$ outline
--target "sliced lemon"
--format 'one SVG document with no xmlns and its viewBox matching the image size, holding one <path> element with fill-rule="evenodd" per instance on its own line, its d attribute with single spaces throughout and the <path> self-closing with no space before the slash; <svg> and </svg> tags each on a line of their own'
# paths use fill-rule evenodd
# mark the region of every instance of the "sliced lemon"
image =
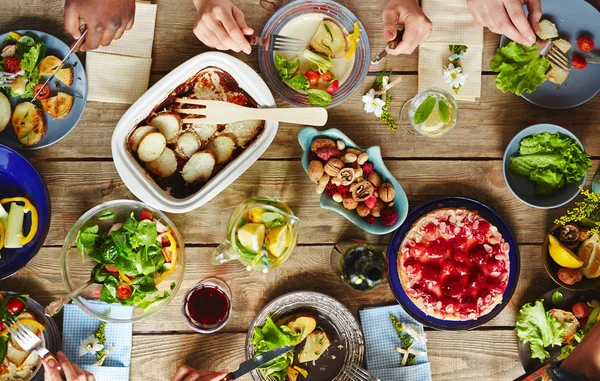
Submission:
<svg viewBox="0 0 600 381">
<path fill-rule="evenodd" d="M 266 238 L 266 246 L 269 251 L 272 255 L 276 257 L 280 257 L 284 253 L 286 249 L 289 245 L 289 238 L 288 227 L 285 225 L 281 225 L 269 231 Z"/>
<path fill-rule="evenodd" d="M 446 124 L 442 121 L 439 110 L 438 101 L 436 104 L 433 110 L 430 115 L 421 126 L 421 130 L 425 132 L 436 132 L 442 128 Z"/>
<path fill-rule="evenodd" d="M 262 247 L 264 242 L 265 234 L 265 225 L 256 223 L 248 223 L 239 228 L 237 234 L 238 239 L 241 245 L 248 250 L 254 253 L 258 253 Z"/>
<path fill-rule="evenodd" d="M 36 335 L 40 332 L 44 331 L 45 327 L 40 323 L 37 321 L 33 319 L 19 319 L 19 322 L 22 324 Z"/>
<path fill-rule="evenodd" d="M 23 36 L 19 34 L 19 33 L 11 31 L 10 33 L 9 31 L 9 36 L 16 40 L 18 40 Z"/>
<path fill-rule="evenodd" d="M 583 262 L 582 271 L 584 276 L 588 278 L 595 278 L 600 276 L 600 238 L 597 234 L 582 243 L 578 251 L 578 256 Z"/>
<path fill-rule="evenodd" d="M 262 223 L 262 219 L 261 218 L 264 213 L 264 210 L 259 208 L 252 208 L 248 214 L 248 218 L 250 222 L 257 223 Z"/>
<path fill-rule="evenodd" d="M 549 244 L 548 249 L 551 256 L 554 261 L 559 265 L 563 267 L 575 269 L 583 266 L 584 262 L 578 257 L 570 250 L 561 244 L 555 236 L 549 234 Z"/>
</svg>

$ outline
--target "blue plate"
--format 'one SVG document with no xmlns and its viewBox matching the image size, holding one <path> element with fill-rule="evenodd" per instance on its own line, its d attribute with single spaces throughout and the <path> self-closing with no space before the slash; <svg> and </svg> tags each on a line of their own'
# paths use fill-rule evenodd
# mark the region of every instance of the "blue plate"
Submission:
<svg viewBox="0 0 600 381">
<path fill-rule="evenodd" d="M 572 46 L 568 54 L 570 59 L 574 54 L 600 56 L 600 45 L 597 40 L 600 35 L 600 13 L 594 6 L 583 0 L 568 0 L 568 6 L 566 0 L 543 0 L 542 5 L 543 19 L 547 19 L 555 23 L 559 32 L 559 37 L 569 41 Z M 522 97 L 533 104 L 542 107 L 552 109 L 564 109 L 573 108 L 585 103 L 594 97 L 600 90 L 600 65 L 588 64 L 587 68 L 580 70 L 572 69 L 567 80 L 560 86 L 554 84 L 547 80 L 532 93 L 523 92 Z M 577 39 L 582 36 L 587 36 L 596 41 L 596 48 L 590 53 L 586 53 L 579 50 L 577 46 Z M 502 36 L 499 46 L 503 46 L 510 41 L 506 36 Z"/>
<path fill-rule="evenodd" d="M 18 140 L 10 123 L 0 134 L 0 143 L 15 149 L 23 150 L 28 149 L 40 149 L 51 145 L 63 139 L 76 125 L 79 121 L 83 113 L 87 99 L 88 93 L 88 87 L 86 75 L 83 65 L 75 53 L 71 55 L 64 65 L 73 67 L 74 73 L 74 81 L 72 85 L 68 87 L 55 78 L 52 78 L 48 85 L 51 91 L 51 96 L 55 96 L 58 91 L 68 93 L 75 97 L 72 108 L 68 115 L 63 119 L 54 119 L 48 114 L 44 112 L 48 127 L 45 135 L 40 142 L 36 145 L 29 147 L 22 145 Z M 62 60 L 68 53 L 70 49 L 66 44 L 57 38 L 51 35 L 40 31 L 30 30 L 17 30 L 16 32 L 22 35 L 29 35 L 37 41 L 43 41 L 47 46 L 46 55 L 54 55 Z M 30 101 L 30 99 L 16 97 L 9 100 L 14 110 L 16 105 L 25 101 Z M 8 35 L 8 33 L 0 34 L 0 45 Z M 47 78 L 47 76 L 42 76 L 39 83 L 43 83 Z M 35 103 L 41 108 L 37 100 Z"/>
<path fill-rule="evenodd" d="M 38 231 L 33 240 L 22 248 L 18 249 L 1 249 L 0 268 L 0 279 L 6 278 L 14 274 L 27 265 L 37 254 L 45 240 L 50 226 L 51 215 L 50 200 L 45 184 L 33 166 L 21 155 L 11 149 L 0 144 L 0 199 L 12 197 L 27 197 L 37 209 L 38 215 Z M 25 214 L 24 231 L 29 231 L 31 218 L 29 213 Z M 5 209 L 8 213 L 10 204 L 4 204 Z"/>
<path fill-rule="evenodd" d="M 380 219 L 376 220 L 375 224 L 370 225 L 354 211 L 348 210 L 338 203 L 325 193 L 321 194 L 320 205 L 322 208 L 334 211 L 340 214 L 360 228 L 371 234 L 381 235 L 390 233 L 398 228 L 406 218 L 408 211 L 408 202 L 406 194 L 401 186 L 384 164 L 381 154 L 379 146 L 372 146 L 366 150 L 369 156 L 369 161 L 374 164 L 374 169 L 384 181 L 393 184 L 395 191 L 394 205 L 393 207 L 397 213 L 397 222 L 391 226 L 385 226 Z M 317 137 L 324 137 L 336 140 L 341 140 L 345 143 L 346 147 L 352 147 L 360 149 L 357 145 L 338 129 L 330 129 L 323 131 L 319 131 L 312 127 L 308 127 L 301 130 L 298 136 L 298 140 L 303 150 L 302 163 L 304 169 L 308 174 L 308 157 L 313 139 Z"/>
<path fill-rule="evenodd" d="M 562 188 L 556 190 L 548 195 L 539 195 L 535 193 L 536 183 L 522 176 L 513 173 L 510 169 L 510 157 L 517 154 L 522 139 L 536 133 L 548 132 L 553 133 L 558 133 L 569 137 L 574 140 L 585 150 L 582 144 L 577 137 L 565 128 L 551 124 L 538 124 L 526 128 L 517 134 L 509 143 L 505 151 L 503 161 L 503 174 L 505 182 L 512 194 L 525 204 L 535 208 L 546 209 L 557 208 L 566 204 L 575 198 L 581 191 L 580 187 L 585 183 L 587 177 L 587 173 L 580 182 L 566 185 Z"/>
<path fill-rule="evenodd" d="M 459 197 L 446 197 L 427 202 L 417 207 L 410 213 L 405 222 L 394 234 L 389 244 L 387 253 L 389 261 L 388 272 L 388 279 L 392 290 L 397 300 L 411 316 L 423 324 L 434 329 L 447 330 L 466 330 L 475 328 L 488 322 L 502 311 L 508 303 L 512 296 L 516 287 L 520 271 L 520 258 L 518 245 L 510 229 L 500 216 L 487 206 L 475 200 Z M 475 320 L 459 321 L 442 320 L 427 315 L 416 306 L 405 292 L 402 286 L 397 269 L 398 254 L 402 241 L 415 222 L 424 215 L 441 208 L 465 208 L 471 211 L 475 211 L 498 229 L 504 239 L 510 246 L 509 256 L 510 264 L 510 269 L 508 285 L 504 293 L 502 302 L 493 309 L 490 313 Z"/>
</svg>

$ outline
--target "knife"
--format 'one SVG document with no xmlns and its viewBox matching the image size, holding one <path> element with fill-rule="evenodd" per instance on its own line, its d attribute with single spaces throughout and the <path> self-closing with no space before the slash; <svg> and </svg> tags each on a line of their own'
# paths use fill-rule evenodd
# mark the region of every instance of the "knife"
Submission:
<svg viewBox="0 0 600 381">
<path fill-rule="evenodd" d="M 397 46 L 401 41 L 405 30 L 404 25 L 400 25 L 398 29 L 396 37 L 391 41 L 388 43 L 387 48 L 391 49 L 395 49 Z M 380 63 L 386 58 L 388 54 L 387 49 L 385 49 L 377 55 L 371 62 L 372 65 L 376 65 Z"/>
<path fill-rule="evenodd" d="M 228 373 L 223 379 L 222 381 L 227 381 L 237 379 L 246 374 L 254 370 L 278 357 L 287 353 L 295 348 L 294 344 L 289 346 L 281 347 L 261 354 L 255 357 L 240 364 L 238 371 Z"/>
<path fill-rule="evenodd" d="M 83 42 L 87 33 L 87 27 L 82 30 L 81 36 L 71 45 L 68 53 L 54 70 L 35 94 L 31 102 L 35 101 L 39 95 L 55 75 L 64 65 L 72 53 L 77 51 Z"/>
<path fill-rule="evenodd" d="M 552 366 L 560 362 L 560 357 L 561 353 L 559 352 L 539 368 L 530 373 L 528 373 L 514 380 L 515 381 L 542 381 L 546 379 L 547 374 Z"/>
<path fill-rule="evenodd" d="M 596 57 L 594 57 L 592 58 L 589 54 L 587 57 L 587 61 L 594 64 L 600 64 L 600 56 Z"/>
</svg>

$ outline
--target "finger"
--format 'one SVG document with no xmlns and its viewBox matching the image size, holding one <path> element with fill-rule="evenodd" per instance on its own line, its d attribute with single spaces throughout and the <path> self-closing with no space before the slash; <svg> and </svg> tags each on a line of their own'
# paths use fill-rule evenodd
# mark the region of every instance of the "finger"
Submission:
<svg viewBox="0 0 600 381">
<path fill-rule="evenodd" d="M 197 373 L 201 376 L 203 381 L 221 381 L 228 373 L 224 372 L 220 372 L 206 371 L 198 370 Z"/>
<path fill-rule="evenodd" d="M 200 30 L 205 37 L 208 42 L 207 46 L 220 50 L 227 50 L 227 49 L 212 30 L 202 23 L 200 26 Z"/>
<path fill-rule="evenodd" d="M 96 49 L 99 46 L 104 34 L 105 28 L 101 25 L 91 25 L 86 23 L 88 26 L 88 32 L 82 45 L 80 50 L 85 51 Z"/>
<path fill-rule="evenodd" d="M 86 381 L 95 381 L 95 378 L 93 374 L 89 372 L 85 371 L 84 370 L 84 374 L 86 377 Z"/>
<path fill-rule="evenodd" d="M 397 45 L 395 49 L 387 49 L 389 53 L 394 55 L 401 54 L 411 54 L 421 42 L 428 38 L 431 32 L 431 23 L 424 15 L 416 20 L 407 20 L 406 28 L 401 42 Z"/>
<path fill-rule="evenodd" d="M 520 0 L 506 0 L 505 3 L 505 7 L 511 21 L 516 28 L 525 40 L 527 45 L 532 45 L 536 41 L 535 34 L 527 18 L 526 17 Z"/>
<path fill-rule="evenodd" d="M 526 0 L 527 7 L 529 11 L 528 20 L 533 30 L 535 31 L 537 30 L 537 26 L 542 16 L 542 5 L 540 0 Z"/>
<path fill-rule="evenodd" d="M 528 42 L 526 40 L 516 28 L 513 24 L 508 15 L 504 7 L 500 6 L 499 8 L 497 7 L 491 9 L 491 14 L 495 16 L 487 22 L 489 22 L 488 28 L 493 32 L 499 34 L 503 34 L 509 39 L 518 43 L 525 44 Z"/>
<path fill-rule="evenodd" d="M 121 38 L 125 32 L 126 31 L 126 27 L 121 27 L 115 34 L 113 38 L 115 40 L 117 40 Z"/>
<path fill-rule="evenodd" d="M 195 370 L 185 365 L 182 365 L 176 372 L 174 376 L 172 377 L 171 381 L 181 381 L 188 375 Z"/>
<path fill-rule="evenodd" d="M 128 30 L 129 30 L 133 27 L 134 23 L 134 18 L 131 18 L 128 22 L 125 29 Z"/>
<path fill-rule="evenodd" d="M 240 27 L 235 20 L 232 12 L 231 14 L 225 13 L 221 13 L 217 15 L 217 19 L 221 22 L 226 31 L 229 35 L 235 44 L 237 44 L 240 50 L 244 51 L 246 54 L 250 54 L 251 50 L 251 47 L 243 33 Z"/>
<path fill-rule="evenodd" d="M 250 35 L 254 34 L 254 30 L 246 24 L 245 17 L 242 11 L 238 8 L 234 6 L 232 12 L 234 18 L 239 27 L 244 35 Z"/>
<path fill-rule="evenodd" d="M 206 21 L 207 28 L 211 30 L 215 35 L 217 40 L 223 45 L 228 49 L 238 52 L 240 51 L 240 47 L 235 43 L 226 30 L 223 25 L 220 21 L 216 19 L 208 18 Z"/>
<path fill-rule="evenodd" d="M 103 46 L 108 46 L 115 39 L 115 35 L 118 30 L 118 28 L 113 30 L 114 26 L 115 25 L 111 25 L 107 28 L 106 28 L 101 40 L 100 45 Z"/>
<path fill-rule="evenodd" d="M 382 19 L 384 28 L 383 31 L 385 40 L 390 41 L 396 38 L 397 32 L 397 27 L 399 15 L 397 11 L 394 9 L 387 8 L 389 9 L 385 9 L 382 15 Z"/>
<path fill-rule="evenodd" d="M 77 39 L 81 36 L 80 25 L 80 16 L 75 7 L 70 5 L 72 3 L 66 3 L 64 11 L 64 17 L 65 29 L 68 33 L 72 35 L 73 38 Z"/>
<path fill-rule="evenodd" d="M 57 369 L 58 363 L 53 359 L 49 359 L 51 360 L 47 361 L 42 358 L 42 361 L 44 369 L 44 377 L 45 381 L 61 381 L 62 377 L 59 370 Z"/>
<path fill-rule="evenodd" d="M 186 377 L 183 381 L 196 381 L 200 379 L 200 374 L 198 372 L 194 372 L 192 373 Z"/>
<path fill-rule="evenodd" d="M 67 380 L 75 379 L 77 377 L 77 373 L 70 362 L 69 361 L 63 353 L 59 351 L 58 353 L 57 351 L 57 357 L 62 367 L 62 370 Z"/>
</svg>

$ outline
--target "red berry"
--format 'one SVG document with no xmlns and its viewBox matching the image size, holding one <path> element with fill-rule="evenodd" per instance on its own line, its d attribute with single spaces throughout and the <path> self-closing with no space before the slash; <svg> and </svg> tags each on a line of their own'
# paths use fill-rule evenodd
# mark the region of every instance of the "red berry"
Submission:
<svg viewBox="0 0 600 381">
<path fill-rule="evenodd" d="M 370 209 L 373 209 L 377 201 L 377 197 L 374 195 L 373 195 L 368 198 L 368 199 L 364 201 L 365 205 Z"/>
<path fill-rule="evenodd" d="M 316 154 L 320 159 L 326 162 L 327 161 L 332 158 L 338 158 L 342 156 L 342 152 L 337 149 L 338 148 L 327 146 L 329 147 L 324 147 L 317 149 Z"/>
<path fill-rule="evenodd" d="M 348 186 L 347 186 L 342 185 L 338 186 L 338 193 L 344 198 L 351 196 L 351 194 L 350 187 Z"/>
<path fill-rule="evenodd" d="M 375 217 L 371 215 L 368 215 L 365 217 L 364 218 L 367 223 L 367 224 L 372 225 L 375 223 Z"/>
<path fill-rule="evenodd" d="M 387 226 L 391 226 L 395 224 L 397 220 L 397 214 L 395 210 L 391 208 L 382 211 L 381 214 L 382 220 L 384 225 Z"/>
<path fill-rule="evenodd" d="M 315 160 L 319 160 L 318 156 L 313 152 L 311 151 L 308 155 L 308 160 L 309 164 L 310 162 Z"/>
<path fill-rule="evenodd" d="M 338 187 L 334 184 L 331 182 L 329 182 L 326 186 L 325 190 L 326 194 L 330 196 L 331 197 L 337 193 L 338 193 Z"/>
<path fill-rule="evenodd" d="M 589 52 L 593 50 L 594 48 L 594 43 L 592 39 L 586 36 L 582 36 L 584 37 L 580 37 L 577 41 L 577 44 L 579 49 L 584 52 Z"/>
<path fill-rule="evenodd" d="M 367 176 L 372 173 L 374 169 L 374 164 L 368 161 L 362 165 L 363 174 L 363 178 L 365 176 Z"/>
</svg>

